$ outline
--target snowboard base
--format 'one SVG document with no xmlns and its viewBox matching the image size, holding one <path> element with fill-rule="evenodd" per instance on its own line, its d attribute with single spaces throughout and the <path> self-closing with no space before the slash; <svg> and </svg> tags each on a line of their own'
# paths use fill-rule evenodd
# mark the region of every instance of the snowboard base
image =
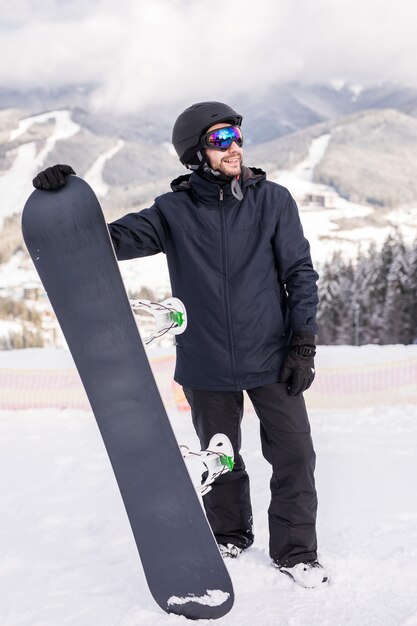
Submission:
<svg viewBox="0 0 417 626">
<path fill-rule="evenodd" d="M 227 571 L 189 476 L 151 371 L 120 273 L 106 224 L 98 201 L 92 189 L 80 178 L 69 175 L 66 186 L 55 192 L 35 190 L 26 202 L 22 219 L 24 239 L 62 329 L 88 397 L 110 459 L 123 500 L 150 590 L 156 601 L 163 610 L 195 619 L 214 619 L 224 616 L 233 606 L 233 588 Z"/>
</svg>

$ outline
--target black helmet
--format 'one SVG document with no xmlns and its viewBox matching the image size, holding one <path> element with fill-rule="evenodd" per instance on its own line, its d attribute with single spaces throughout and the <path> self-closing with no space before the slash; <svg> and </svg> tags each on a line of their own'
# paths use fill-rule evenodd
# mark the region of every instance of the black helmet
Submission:
<svg viewBox="0 0 417 626">
<path fill-rule="evenodd" d="M 242 122 L 242 116 L 229 106 L 220 102 L 211 101 L 193 104 L 180 114 L 173 127 L 172 142 L 181 162 L 185 165 L 196 165 L 202 160 L 195 157 L 201 147 L 200 141 L 206 130 L 211 126 L 217 123 L 223 122 L 235 125 L 240 126 Z"/>
</svg>

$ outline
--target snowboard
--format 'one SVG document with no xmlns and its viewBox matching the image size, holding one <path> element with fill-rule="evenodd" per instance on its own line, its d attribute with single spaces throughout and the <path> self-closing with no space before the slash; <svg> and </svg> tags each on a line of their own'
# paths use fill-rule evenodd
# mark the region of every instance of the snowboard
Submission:
<svg viewBox="0 0 417 626">
<path fill-rule="evenodd" d="M 98 200 L 88 184 L 77 176 L 69 176 L 64 187 L 55 192 L 34 190 L 23 209 L 22 228 L 25 242 L 56 315 L 76 365 L 104 442 L 119 487 L 150 591 L 158 604 L 164 611 L 195 619 L 213 619 L 222 617 L 232 608 L 234 596 L 231 581 L 184 462 L 152 373 L 123 283 L 107 226 Z"/>
</svg>

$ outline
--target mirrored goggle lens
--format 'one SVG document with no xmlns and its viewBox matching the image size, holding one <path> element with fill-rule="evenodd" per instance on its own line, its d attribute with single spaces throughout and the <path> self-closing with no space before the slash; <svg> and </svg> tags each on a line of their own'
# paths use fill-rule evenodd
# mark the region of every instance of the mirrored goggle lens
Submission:
<svg viewBox="0 0 417 626">
<path fill-rule="evenodd" d="M 242 146 L 243 142 L 242 132 L 238 126 L 234 126 L 232 127 L 228 127 L 217 129 L 205 135 L 205 145 L 210 148 L 221 150 L 225 150 L 229 148 L 234 140 L 238 146 Z"/>
</svg>

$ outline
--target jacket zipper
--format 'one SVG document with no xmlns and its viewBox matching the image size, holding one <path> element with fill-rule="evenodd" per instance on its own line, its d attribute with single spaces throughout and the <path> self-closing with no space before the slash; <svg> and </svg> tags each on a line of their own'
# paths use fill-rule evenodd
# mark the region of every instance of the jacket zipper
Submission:
<svg viewBox="0 0 417 626">
<path fill-rule="evenodd" d="M 232 331 L 232 326 L 229 290 L 227 278 L 228 270 L 227 247 L 227 235 L 225 213 L 223 201 L 224 201 L 224 190 L 220 186 L 219 195 L 220 202 L 221 228 L 222 250 L 224 275 L 223 276 L 223 286 L 226 311 L 226 318 L 227 332 L 229 347 L 230 360 L 234 383 L 236 390 L 239 390 L 239 386 L 234 351 L 234 345 Z"/>
</svg>

